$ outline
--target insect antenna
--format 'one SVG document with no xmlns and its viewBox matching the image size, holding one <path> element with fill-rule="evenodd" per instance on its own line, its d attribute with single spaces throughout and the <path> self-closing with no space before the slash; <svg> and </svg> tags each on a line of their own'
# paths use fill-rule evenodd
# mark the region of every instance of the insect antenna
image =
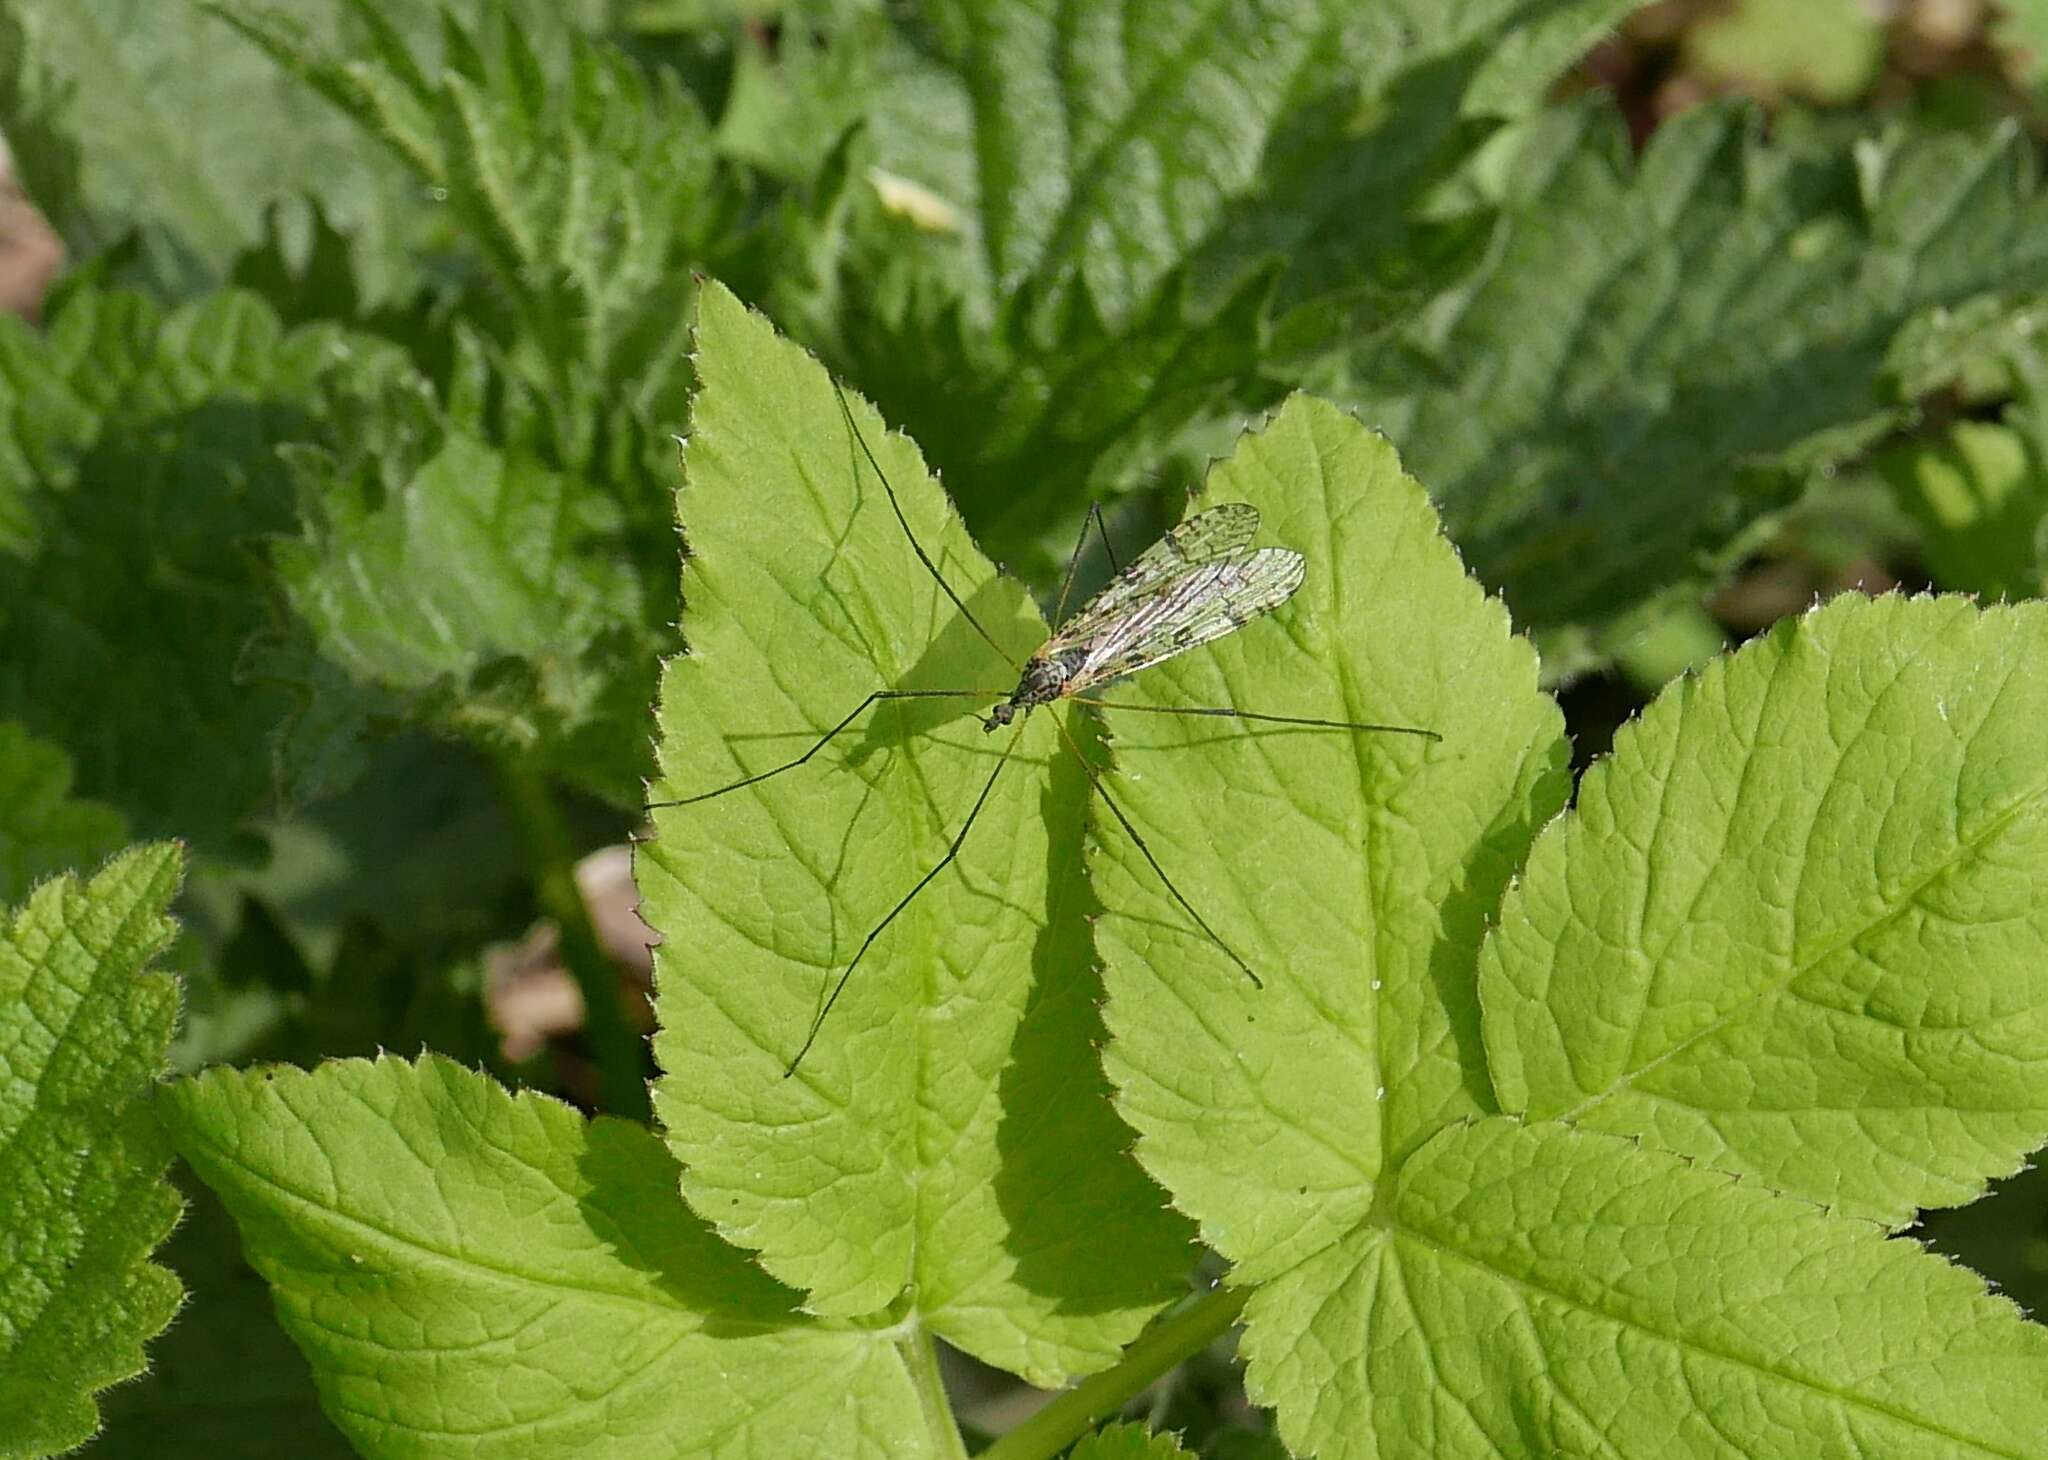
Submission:
<svg viewBox="0 0 2048 1460">
<path fill-rule="evenodd" d="M 1096 792 L 1110 809 L 1167 890 L 1214 944 L 1232 960 L 1256 988 L 1264 989 L 1265 984 L 1249 965 L 1215 930 L 1172 881 L 1130 819 L 1109 793 L 1104 781 L 1088 760 L 1064 723 L 1055 716 L 1061 735 L 1091 781 Z"/>
<path fill-rule="evenodd" d="M 1002 697 L 999 691 L 972 689 L 935 689 L 931 690 L 886 690 L 873 692 L 800 755 L 784 763 L 709 791 L 683 798 L 647 803 L 647 809 L 688 806 L 751 786 L 804 764 L 852 724 L 870 706 L 883 701 L 953 698 L 972 699 Z"/>
<path fill-rule="evenodd" d="M 1190 716 L 1228 717 L 1242 720 L 1363 732 L 1405 734 L 1442 742 L 1441 732 L 1419 727 L 1276 715 L 1219 707 L 1173 707 L 1135 704 L 1075 695 L 1078 702 L 1121 711 Z"/>
<path fill-rule="evenodd" d="M 972 613 L 927 553 L 912 530 L 885 473 L 855 422 L 842 386 L 835 377 L 832 383 L 836 398 L 849 431 L 860 451 L 881 482 L 893 512 L 916 556 L 970 626 L 1014 669 L 1019 663 L 989 632 Z"/>
<path fill-rule="evenodd" d="M 784 1079 L 791 1077 L 815 1041 L 826 1018 L 869 948 L 897 916 L 955 859 L 1008 761 L 1024 726 L 1020 720 L 976 800 L 945 853 L 868 933 L 856 955 L 841 973 L 814 1018 L 803 1042 L 785 1070 Z"/>
</svg>

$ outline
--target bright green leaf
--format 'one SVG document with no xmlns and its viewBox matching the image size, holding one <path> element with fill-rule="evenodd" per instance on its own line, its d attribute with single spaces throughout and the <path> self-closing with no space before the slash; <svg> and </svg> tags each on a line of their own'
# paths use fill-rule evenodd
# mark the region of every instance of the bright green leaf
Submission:
<svg viewBox="0 0 2048 1460">
<path fill-rule="evenodd" d="M 2048 1137 L 2048 917 L 2037 892 L 2048 873 L 2048 764 L 2038 732 L 2048 712 L 2048 607 L 1978 609 L 1963 599 L 1847 598 L 1793 621 L 1669 690 L 1617 738 L 1613 758 L 1585 776 L 1573 815 L 1547 830 L 1505 906 L 1481 967 L 1488 1058 L 1505 1109 L 1630 1134 L 1865 1217 L 1901 1224 L 1920 1206 L 1965 1203 Z"/>
<path fill-rule="evenodd" d="M 1885 454 L 1878 463 L 1902 505 L 1923 529 L 1923 558 L 1932 577 L 1944 587 L 2015 599 L 2038 594 L 2043 581 L 2037 533 L 2048 510 L 2048 474 L 2036 459 L 2025 436 L 2005 424 L 1961 420 L 1935 439 L 1911 442 Z"/>
<path fill-rule="evenodd" d="M 2012 132 L 1928 135 L 1852 151 L 1796 141 L 1760 142 L 1754 113 L 1730 106 L 1701 107 L 1661 127 L 1637 161 L 1611 108 L 1603 102 L 1558 110 L 1501 142 L 1503 217 L 1485 267 L 1397 332 L 1366 340 L 1333 391 L 1398 440 L 1481 578 L 1504 591 L 1522 624 L 1538 627 L 1616 614 L 1655 590 L 1700 574 L 1699 554 L 1726 545 L 1782 488 L 1755 497 L 1743 469 L 1837 457 L 1895 422 L 1899 408 L 1879 390 L 1888 343 L 1914 315 L 1993 291 L 2020 292 L 2048 278 L 2048 211 L 2028 145 Z"/>
<path fill-rule="evenodd" d="M 1403 474 L 1391 446 L 1327 404 L 1300 397 L 1240 443 L 1195 504 L 1247 500 L 1264 513 L 1263 537 L 1307 554 L 1307 583 L 1274 618 L 1137 676 L 1115 699 L 1434 728 L 1444 739 L 1217 724 L 1214 720 L 1107 712 L 1118 771 L 1108 784 L 1189 900 L 1267 985 L 1259 990 L 1190 921 L 1109 817 L 1093 818 L 1103 844 L 1093 867 L 1108 913 L 1099 926 L 1115 1041 L 1107 1056 L 1123 1116 L 1141 1132 L 1140 1157 L 1247 1280 L 1281 1270 L 1357 1223 L 1371 1207 L 1379 1174 L 1449 1120 L 1490 1112 L 1472 978 L 1483 928 L 1536 830 L 1562 803 L 1567 752 L 1557 707 L 1536 689 L 1537 658 L 1461 567 L 1418 485 Z"/>
<path fill-rule="evenodd" d="M 1339 1460 L 1415 1452 L 1438 1456 L 1795 1456 L 1828 1459 L 2036 1456 L 2048 1427 L 2048 1335 L 1969 1273 L 1868 1227 L 1607 1136 L 1495 1118 L 1441 1132 L 1400 1169 L 1370 1216 L 1252 1296 L 1243 1344 L 1249 1394 L 1278 1410 L 1280 1431 L 1295 1453 Z"/>
<path fill-rule="evenodd" d="M 1107 1427 L 1084 1438 L 1068 1452 L 1068 1460 L 1191 1460 L 1190 1452 L 1182 1448 L 1175 1436 L 1168 1434 L 1152 1434 L 1138 1424 L 1115 1424 Z"/>
<path fill-rule="evenodd" d="M 181 855 L 173 845 L 137 847 L 109 863 L 87 882 L 68 876 L 42 883 L 0 936 L 0 1454 L 34 1456 L 61 1452 L 86 1442 L 100 1426 L 94 1394 L 144 1368 L 143 1344 L 166 1325 L 183 1296 L 175 1277 L 147 1260 L 175 1222 L 182 1203 L 163 1177 L 169 1151 L 137 1100 L 162 1073 L 179 1003 L 176 984 L 147 970 L 176 933 L 165 912 L 181 876 Z"/>
<path fill-rule="evenodd" d="M 1054 711 L 1031 716 L 1018 737 L 985 735 L 962 700 L 876 707 L 809 764 L 725 798 L 655 812 L 656 836 L 636 859 L 644 918 L 665 937 L 657 953 L 657 1106 L 694 1208 L 828 1317 L 905 1315 L 977 1356 L 1045 1384 L 1108 1363 L 1175 1288 L 1190 1256 L 1185 1229 L 1129 1160 L 1101 1083 L 1079 835 L 1087 782 L 1061 742 Z M 691 552 L 684 583 L 687 654 L 668 663 L 661 692 L 658 800 L 708 791 L 793 756 L 881 688 L 1005 689 L 1015 675 L 925 573 L 842 417 L 825 371 L 716 285 L 705 288 L 697 338 L 697 395 L 678 506 Z M 1045 631 L 1026 593 L 986 564 L 905 440 L 856 400 L 851 406 L 924 548 L 1014 661 L 1034 648 Z M 823 998 L 881 919 L 945 853 L 1006 751 L 1012 751 L 957 859 L 876 941 L 793 1077 L 783 1078 Z"/>
<path fill-rule="evenodd" d="M 56 871 L 90 869 L 125 840 L 125 825 L 117 812 L 98 803 L 71 798 L 72 765 L 64 750 L 32 737 L 19 724 L 0 722 L 0 906 L 12 905 L 24 898 L 35 883 Z"/>
<path fill-rule="evenodd" d="M 334 1062 L 312 1074 L 276 1067 L 240 1072 L 221 1068 L 165 1089 L 166 1116 L 183 1155 L 235 1215 L 252 1263 L 271 1285 L 281 1322 L 312 1364 L 325 1410 L 365 1457 L 727 1459 L 768 1454 L 908 1456 L 930 1454 L 916 1397 L 896 1355 L 897 1333 L 824 1324 L 795 1312 L 792 1296 L 723 1244 L 676 1199 L 677 1168 L 646 1129 L 611 1118 L 587 1122 L 567 1105 L 533 1094 L 515 1095 L 440 1058 Z"/>
</svg>

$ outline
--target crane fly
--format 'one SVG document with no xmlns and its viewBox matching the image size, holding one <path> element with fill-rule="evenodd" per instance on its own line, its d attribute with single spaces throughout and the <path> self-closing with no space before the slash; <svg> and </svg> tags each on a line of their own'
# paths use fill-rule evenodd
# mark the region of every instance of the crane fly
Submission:
<svg viewBox="0 0 2048 1460">
<path fill-rule="evenodd" d="M 1440 741 L 1439 732 L 1417 727 L 1249 712 L 1232 707 L 1174 707 L 1132 704 L 1093 697 L 1085 693 L 1232 633 L 1285 604 L 1306 580 L 1304 556 L 1284 547 L 1252 547 L 1261 516 L 1249 503 L 1224 504 L 1199 512 L 1168 531 L 1127 566 L 1115 571 L 1107 583 L 1069 617 L 1061 618 L 1092 522 L 1106 555 L 1111 551 L 1099 507 L 1091 506 L 1068 566 L 1051 635 L 1021 667 L 970 611 L 913 533 L 892 486 L 854 419 L 843 389 L 833 382 L 845 426 L 882 487 L 914 555 L 973 630 L 1021 675 L 1008 697 L 983 689 L 875 690 L 796 758 L 711 790 L 677 800 L 649 803 L 649 808 L 684 807 L 729 794 L 801 767 L 878 702 L 924 699 L 998 699 L 980 723 L 991 734 L 1015 723 L 1016 727 L 945 853 L 872 929 L 824 998 L 783 1077 L 795 1074 L 856 968 L 882 933 L 956 857 L 1005 768 L 1031 710 L 1065 699 L 1115 711 L 1197 716 L 1364 733 L 1404 734 Z M 1101 797 L 1175 902 L 1257 988 L 1264 983 L 1180 891 L 1062 723 L 1059 731 Z"/>
</svg>

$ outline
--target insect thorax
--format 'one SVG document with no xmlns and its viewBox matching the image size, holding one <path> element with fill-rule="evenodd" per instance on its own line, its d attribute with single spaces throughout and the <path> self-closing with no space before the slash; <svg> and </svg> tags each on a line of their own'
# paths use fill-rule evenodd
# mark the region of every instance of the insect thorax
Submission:
<svg viewBox="0 0 2048 1460">
<path fill-rule="evenodd" d="M 1008 701 L 995 706 L 984 727 L 992 730 L 1037 706 L 1049 703 L 1063 695 L 1069 682 L 1086 661 L 1086 650 L 1071 649 L 1053 656 L 1034 656 L 1025 666 L 1017 686 Z"/>
</svg>

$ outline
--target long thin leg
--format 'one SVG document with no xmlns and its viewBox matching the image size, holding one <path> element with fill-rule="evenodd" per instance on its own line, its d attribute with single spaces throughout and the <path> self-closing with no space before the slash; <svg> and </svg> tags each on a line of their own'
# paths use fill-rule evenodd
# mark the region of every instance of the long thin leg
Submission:
<svg viewBox="0 0 2048 1460">
<path fill-rule="evenodd" d="M 1084 550 L 1089 524 L 1093 522 L 1113 573 L 1116 571 L 1116 564 L 1098 502 L 1091 502 L 1068 567 L 1052 621 L 1055 627 L 1064 619 L 1066 607 L 1075 578 L 1079 560 Z"/>
<path fill-rule="evenodd" d="M 853 959 L 842 972 L 813 1021 L 801 1046 L 785 1070 L 784 1079 L 789 1078 L 812 1046 L 823 1024 L 854 971 L 876 939 L 939 873 L 955 859 L 1008 760 L 1023 727 L 1021 721 L 944 856 L 931 868 L 869 933 Z"/>
<path fill-rule="evenodd" d="M 1225 717 L 1261 722 L 1359 731 L 1414 735 L 1440 742 L 1443 738 L 1440 732 L 1424 728 L 1274 715 L 1242 711 L 1230 708 L 1151 706 L 1076 696 L 1078 702 L 1117 710 L 1175 715 Z"/>
<path fill-rule="evenodd" d="M 1001 698 L 1000 692 L 980 690 L 885 690 L 872 693 L 798 757 L 768 770 L 755 774 L 708 792 L 676 800 L 648 803 L 647 809 L 687 806 L 753 785 L 804 764 L 871 706 L 879 701 L 943 698 Z"/>
<path fill-rule="evenodd" d="M 1265 985 L 1245 960 L 1230 947 L 1175 885 L 1132 822 L 1110 794 L 1102 779 L 1090 764 L 1064 724 L 1056 720 L 1062 735 L 1103 801 L 1111 810 L 1167 890 L 1203 931 L 1239 968 L 1255 987 L 1263 989 Z"/>
<path fill-rule="evenodd" d="M 1018 663 L 975 617 L 944 577 L 917 539 L 884 472 L 854 420 L 843 389 L 835 378 L 832 383 L 844 419 L 854 440 L 881 482 L 893 511 L 916 556 L 968 623 L 1013 669 Z"/>
<path fill-rule="evenodd" d="M 1107 534 L 1100 508 L 1098 503 L 1091 503 L 1091 508 L 1101 544 L 1112 574 L 1120 571 L 1113 548 Z"/>
</svg>

